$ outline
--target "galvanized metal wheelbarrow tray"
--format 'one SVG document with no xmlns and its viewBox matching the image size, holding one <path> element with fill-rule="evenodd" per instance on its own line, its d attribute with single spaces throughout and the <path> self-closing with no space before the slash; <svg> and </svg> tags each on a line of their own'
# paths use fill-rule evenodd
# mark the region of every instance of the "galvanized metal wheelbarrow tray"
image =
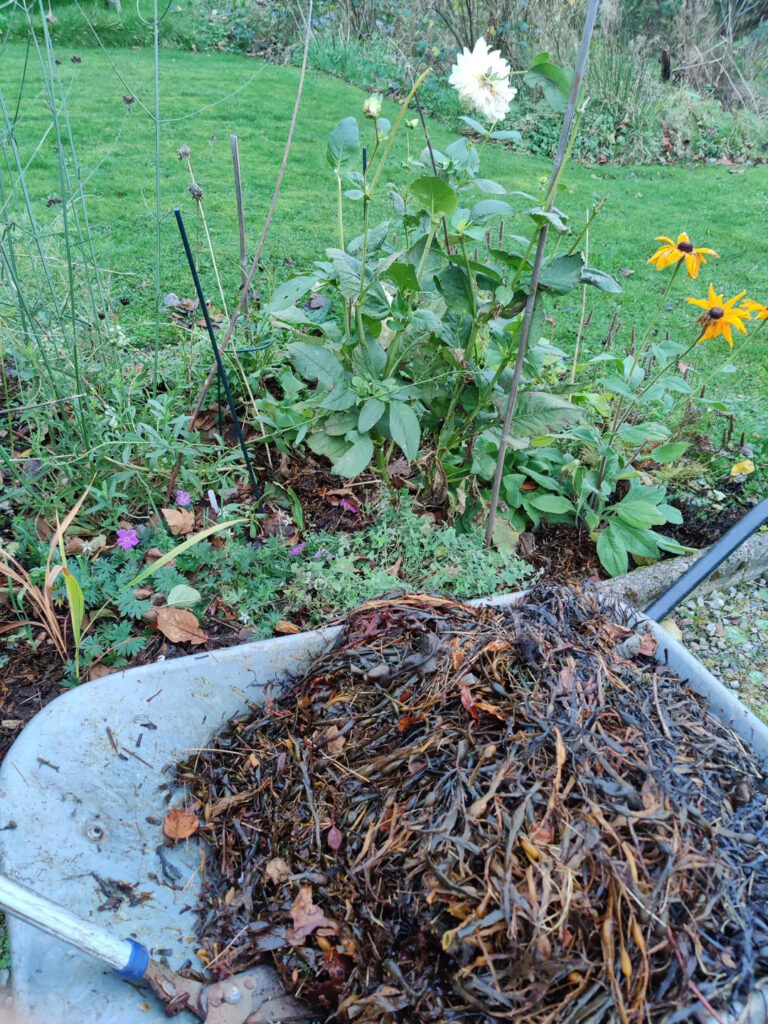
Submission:
<svg viewBox="0 0 768 1024">
<path fill-rule="evenodd" d="M 122 967 L 126 938 L 139 941 L 154 961 L 164 961 L 173 971 L 195 958 L 194 909 L 201 886 L 201 852 L 194 841 L 166 849 L 160 826 L 167 811 L 167 769 L 187 752 L 202 748 L 232 715 L 263 699 L 267 689 L 304 670 L 337 636 L 338 626 L 119 672 L 68 692 L 47 706 L 23 731 L 0 766 L 0 871 L 0 904 L 13 905 L 9 894 L 17 882 L 74 912 L 85 924 L 78 937 L 70 933 L 78 926 L 71 921 L 58 928 L 66 942 L 17 917 L 9 916 L 14 1006 L 21 1019 L 40 1024 L 158 1024 L 168 1016 L 147 990 L 128 984 L 102 963 Z M 658 641 L 657 657 L 707 699 L 712 714 L 729 725 L 768 764 L 768 728 L 654 619 L 627 607 L 638 626 L 645 622 Z M 748 535 L 742 520 L 648 611 L 660 619 Z M 721 1020 L 730 1024 L 764 1024 L 768 1019 L 768 988 L 757 987 L 745 1006 L 734 1006 Z M 256 985 L 266 1008 L 259 1020 L 288 1019 L 272 978 L 261 976 L 230 996 L 235 1004 Z M 28 920 L 40 922 L 47 909 L 30 894 Z M 744 519 L 759 524 L 768 516 L 768 499 Z M 162 968 L 156 963 L 154 989 L 167 1001 Z M 692 1008 L 690 1019 L 714 1024 L 703 1008 Z M 206 1014 L 182 1010 L 177 1019 L 188 1024 Z M 525 594 L 492 597 L 488 603 L 514 603 Z M 219 1006 L 228 994 L 208 989 L 207 998 Z M 243 1012 L 225 1019 L 245 1022 Z M 270 999 L 274 999 L 275 1017 L 269 1015 Z"/>
</svg>

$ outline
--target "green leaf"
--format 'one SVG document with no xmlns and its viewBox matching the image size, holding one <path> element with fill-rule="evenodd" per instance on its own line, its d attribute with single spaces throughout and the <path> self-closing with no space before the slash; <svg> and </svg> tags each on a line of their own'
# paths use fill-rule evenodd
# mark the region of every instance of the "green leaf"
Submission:
<svg viewBox="0 0 768 1024">
<path fill-rule="evenodd" d="M 323 426 L 326 433 L 331 436 L 344 436 L 357 427 L 358 415 L 356 411 L 345 411 L 333 415 L 324 421 Z"/>
<path fill-rule="evenodd" d="M 471 117 L 463 115 L 458 118 L 468 125 L 476 133 L 483 136 L 487 135 L 487 129 L 479 122 Z"/>
<path fill-rule="evenodd" d="M 359 163 L 360 155 L 359 129 L 356 118 L 350 116 L 340 121 L 331 132 L 328 139 L 327 154 L 327 160 L 332 169 L 339 172 Z"/>
<path fill-rule="evenodd" d="M 543 391 L 530 390 L 522 392 L 518 400 L 518 407 L 513 423 L 514 432 L 519 435 L 536 435 L 559 433 L 580 420 L 584 414 L 583 409 L 572 404 L 567 396 L 563 396 Z"/>
<path fill-rule="evenodd" d="M 627 550 L 621 539 L 610 526 L 599 533 L 596 547 L 598 556 L 602 565 L 612 577 L 622 575 L 628 571 L 628 557 Z"/>
<path fill-rule="evenodd" d="M 529 498 L 529 503 L 539 510 L 545 513 L 560 514 L 575 512 L 575 508 L 572 502 L 563 496 L 555 494 L 542 494 Z"/>
<path fill-rule="evenodd" d="M 670 553 L 677 554 L 689 554 L 695 552 L 697 549 L 683 545 L 669 537 L 654 531 L 653 536 L 659 548 Z"/>
<path fill-rule="evenodd" d="M 301 276 L 286 281 L 275 289 L 269 301 L 263 308 L 263 312 L 276 312 L 293 307 L 296 302 L 311 289 L 317 279 L 311 276 Z"/>
<path fill-rule="evenodd" d="M 379 421 L 386 410 L 386 404 L 377 398 L 370 398 L 365 402 L 360 411 L 357 426 L 358 431 L 362 434 L 368 432 Z"/>
<path fill-rule="evenodd" d="M 623 289 L 620 283 L 611 275 L 595 268 L 588 267 L 584 267 L 581 272 L 581 282 L 585 284 L 592 285 L 603 291 L 613 293 L 622 293 Z"/>
<path fill-rule="evenodd" d="M 178 584 L 172 588 L 167 597 L 167 602 L 168 606 L 172 607 L 188 609 L 192 607 L 201 600 L 201 594 L 194 588 L 185 584 Z"/>
<path fill-rule="evenodd" d="M 356 404 L 357 400 L 356 394 L 345 386 L 337 384 L 332 391 L 320 404 L 320 408 L 326 409 L 332 411 L 344 411 Z"/>
<path fill-rule="evenodd" d="M 316 380 L 325 385 L 332 386 L 344 378 L 344 369 L 334 353 L 325 347 L 302 342 L 296 342 L 287 346 L 287 352 L 298 373 L 307 379 Z"/>
<path fill-rule="evenodd" d="M 500 184 L 492 180 L 483 178 L 473 178 L 471 183 L 483 192 L 487 194 L 493 194 L 500 195 L 507 194 L 507 190 Z"/>
<path fill-rule="evenodd" d="M 339 280 L 339 289 L 345 298 L 357 298 L 360 289 L 362 265 L 360 261 L 342 250 L 334 248 L 327 248 L 327 254 L 332 261 L 334 270 Z"/>
<path fill-rule="evenodd" d="M 395 262 L 389 266 L 385 275 L 388 280 L 395 284 L 399 291 L 420 291 L 420 286 L 415 271 L 414 266 L 410 263 Z"/>
<path fill-rule="evenodd" d="M 433 220 L 440 215 L 450 215 L 455 211 L 458 205 L 458 196 L 454 189 L 441 179 L 433 176 L 426 176 L 418 179 L 411 184 L 410 189 L 413 195 L 423 203 L 426 209 L 430 211 Z"/>
<path fill-rule="evenodd" d="M 511 507 L 516 508 L 521 504 L 521 486 L 525 481 L 526 478 L 524 474 L 515 473 L 506 475 L 502 478 L 506 501 Z"/>
<path fill-rule="evenodd" d="M 392 437 L 402 450 L 409 462 L 414 460 L 418 453 L 421 433 L 418 419 L 411 407 L 402 402 L 390 402 L 389 407 L 389 423 Z"/>
<path fill-rule="evenodd" d="M 570 230 L 567 223 L 568 219 L 567 215 L 555 208 L 551 210 L 547 210 L 541 206 L 537 206 L 527 211 L 537 224 L 540 226 L 547 222 L 559 233 L 566 233 Z"/>
<path fill-rule="evenodd" d="M 664 515 L 660 513 L 656 505 L 638 499 L 626 498 L 623 501 L 613 507 L 617 515 L 630 526 L 641 530 L 648 529 L 653 526 L 662 524 L 666 521 Z"/>
<path fill-rule="evenodd" d="M 634 446 L 639 446 L 651 441 L 662 441 L 669 437 L 669 430 L 662 424 L 650 421 L 633 425 L 624 423 L 617 432 L 623 440 Z"/>
<path fill-rule="evenodd" d="M 467 311 L 471 310 L 471 288 L 466 273 L 461 267 L 451 265 L 442 269 L 434 278 L 436 286 L 445 300 L 448 307 L 452 312 Z"/>
<path fill-rule="evenodd" d="M 332 436 L 323 431 L 317 433 L 311 434 L 307 440 L 308 447 L 316 454 L 323 455 L 333 461 L 342 456 L 349 449 L 349 443 L 345 440 L 343 436 Z"/>
<path fill-rule="evenodd" d="M 664 464 L 670 463 L 679 459 L 687 449 L 689 445 L 685 442 L 671 442 L 661 445 L 651 451 L 651 456 L 657 463 Z"/>
<path fill-rule="evenodd" d="M 491 480 L 494 475 L 496 464 L 496 458 L 487 452 L 476 450 L 473 453 L 473 457 L 470 469 L 471 475 L 480 477 L 485 480 Z"/>
<path fill-rule="evenodd" d="M 683 516 L 679 509 L 671 505 L 665 503 L 661 503 L 657 507 L 660 513 L 666 517 L 666 521 L 671 524 L 680 525 L 683 523 Z"/>
<path fill-rule="evenodd" d="M 335 461 L 332 467 L 332 473 L 348 478 L 356 477 L 365 470 L 370 463 L 374 453 L 374 446 L 370 437 L 364 436 L 358 439 L 344 454 Z"/>
<path fill-rule="evenodd" d="M 639 530 L 616 520 L 610 524 L 610 529 L 615 536 L 619 538 L 631 554 L 647 558 L 658 559 L 659 555 L 658 547 L 655 541 L 653 532 L 648 530 Z"/>
<path fill-rule="evenodd" d="M 499 141 L 516 141 L 518 142 L 522 140 L 522 135 L 520 131 L 516 130 L 496 130 L 491 133 L 491 139 Z"/>
<path fill-rule="evenodd" d="M 583 254 L 579 253 L 558 255 L 542 268 L 539 280 L 539 286 L 558 294 L 565 294 L 575 289 L 580 282 L 584 259 Z"/>
<path fill-rule="evenodd" d="M 478 202 L 471 210 L 470 217 L 471 221 L 482 223 L 494 216 L 513 216 L 514 211 L 511 205 L 505 201 L 494 199 L 486 199 Z"/>
<path fill-rule="evenodd" d="M 533 59 L 530 69 L 524 76 L 524 81 L 532 88 L 541 87 L 551 108 L 558 113 L 564 112 L 570 94 L 572 82 L 572 73 L 566 71 L 550 62 L 546 53 L 542 53 Z"/>
</svg>

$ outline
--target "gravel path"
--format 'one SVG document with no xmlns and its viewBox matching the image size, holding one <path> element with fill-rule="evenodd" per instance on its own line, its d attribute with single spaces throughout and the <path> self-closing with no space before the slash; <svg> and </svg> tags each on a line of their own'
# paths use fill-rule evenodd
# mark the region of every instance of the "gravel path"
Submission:
<svg viewBox="0 0 768 1024">
<path fill-rule="evenodd" d="M 714 591 L 704 597 L 688 601 L 677 610 L 675 617 L 683 633 L 683 642 L 695 656 L 725 683 L 738 693 L 739 697 L 763 720 L 768 721 L 768 580 L 762 578 L 721 591 Z"/>
</svg>

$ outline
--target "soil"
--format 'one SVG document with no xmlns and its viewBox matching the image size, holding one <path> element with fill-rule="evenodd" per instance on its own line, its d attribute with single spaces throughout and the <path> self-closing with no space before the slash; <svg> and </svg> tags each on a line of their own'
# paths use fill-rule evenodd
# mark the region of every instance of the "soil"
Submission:
<svg viewBox="0 0 768 1024">
<path fill-rule="evenodd" d="M 5 650 L 10 659 L 3 667 L 0 683 L 0 761 L 29 720 L 48 703 L 65 691 L 61 684 L 63 673 L 63 665 L 53 646 L 43 642 L 37 650 L 26 643 Z"/>
</svg>

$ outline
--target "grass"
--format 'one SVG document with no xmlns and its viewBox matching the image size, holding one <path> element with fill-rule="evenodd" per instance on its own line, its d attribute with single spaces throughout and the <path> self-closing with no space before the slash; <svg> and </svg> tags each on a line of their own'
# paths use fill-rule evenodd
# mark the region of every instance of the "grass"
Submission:
<svg viewBox="0 0 768 1024">
<path fill-rule="evenodd" d="M 625 339 L 633 323 L 641 333 L 667 279 L 645 263 L 657 235 L 687 230 L 697 244 L 714 247 L 723 257 L 709 262 L 696 283 L 680 278 L 659 327 L 689 338 L 695 318 L 684 297 L 703 294 L 709 280 L 729 296 L 743 289 L 763 299 L 768 291 L 758 232 L 766 211 L 767 168 L 694 165 L 648 167 L 570 166 L 559 202 L 578 226 L 587 209 L 605 196 L 608 200 L 590 235 L 591 263 L 611 272 L 633 270 L 620 297 L 588 295 L 593 317 L 586 345 L 596 351 L 615 312 L 625 325 Z M 298 80 L 298 70 L 231 55 L 164 52 L 161 59 L 162 183 L 165 211 L 162 290 L 190 296 L 192 290 L 171 211 L 180 204 L 192 236 L 197 234 L 195 202 L 187 191 L 190 177 L 175 153 L 181 144 L 189 145 L 228 296 L 236 296 L 239 276 L 229 134 L 239 135 L 249 241 L 252 250 L 270 202 Z M 133 337 L 151 336 L 153 317 L 153 126 L 137 102 L 126 106 L 122 96 L 132 94 L 151 106 L 152 56 L 150 48 L 111 51 L 81 50 L 82 63 L 71 64 L 66 50 L 60 53 L 74 135 L 81 159 L 97 255 L 110 281 L 114 313 Z M 363 92 L 338 80 L 310 71 L 280 203 L 265 252 L 265 272 L 258 285 L 267 295 L 277 281 L 310 265 L 335 238 L 332 179 L 323 158 L 328 131 L 340 117 L 360 112 Z M 33 53 L 19 99 L 26 48 L 15 43 L 5 48 L 0 66 L 0 85 L 11 108 L 19 107 L 15 136 L 30 166 L 26 175 L 41 218 L 54 232 L 60 230 L 60 207 L 43 205 L 58 192 L 59 168 L 51 136 L 39 145 L 50 119 L 40 97 L 40 78 Z M 489 147 L 483 154 L 484 173 L 515 189 L 539 192 L 549 168 L 549 161 Z M 737 363 L 747 371 L 723 380 L 722 391 L 761 400 L 768 369 L 768 347 L 762 336 L 738 342 Z M 553 309 L 552 338 L 568 350 L 576 334 L 580 301 L 574 293 Z M 728 354 L 719 343 L 699 352 L 703 375 L 714 372 Z M 199 251 L 204 283 L 213 298 L 213 279 L 203 245 Z M 438 123 L 429 126 L 438 148 L 452 138 Z M 524 219 L 507 230 L 526 233 Z M 165 338 L 171 343 L 176 334 L 166 327 Z M 395 105 L 385 105 L 385 114 L 394 115 Z"/>
</svg>

